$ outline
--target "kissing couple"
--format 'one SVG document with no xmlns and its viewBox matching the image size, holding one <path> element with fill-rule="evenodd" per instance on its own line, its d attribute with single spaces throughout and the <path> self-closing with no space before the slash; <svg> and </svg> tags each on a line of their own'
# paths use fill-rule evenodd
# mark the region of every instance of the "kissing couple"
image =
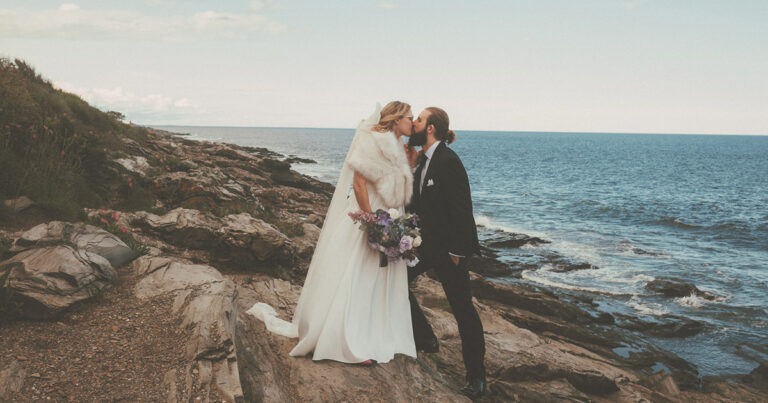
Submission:
<svg viewBox="0 0 768 403">
<path fill-rule="evenodd" d="M 395 100 L 382 108 L 377 105 L 376 111 L 358 125 L 347 155 L 313 255 L 292 322 L 278 319 L 273 308 L 263 303 L 256 303 L 248 312 L 263 320 L 270 331 L 289 337 L 298 337 L 298 342 L 291 352 L 291 357 L 312 354 L 312 360 L 333 360 L 346 363 L 367 365 L 389 362 L 397 353 L 417 358 L 417 349 L 431 354 L 439 351 L 439 342 L 413 294 L 409 290 L 409 282 L 431 267 L 436 271 L 458 325 L 467 383 L 460 391 L 471 397 L 481 396 L 485 388 L 485 346 L 482 324 L 472 301 L 467 261 L 470 256 L 480 252 L 467 174 L 459 157 L 449 146 L 456 138 L 445 111 L 436 107 L 425 108 L 415 120 L 410 105 Z M 408 267 L 405 261 L 390 259 L 382 263 L 379 252 L 370 246 L 366 235 L 348 215 L 359 210 L 369 213 L 379 210 L 396 210 L 401 215 L 408 211 L 418 215 L 422 242 L 417 249 L 419 260 L 415 267 Z"/>
</svg>

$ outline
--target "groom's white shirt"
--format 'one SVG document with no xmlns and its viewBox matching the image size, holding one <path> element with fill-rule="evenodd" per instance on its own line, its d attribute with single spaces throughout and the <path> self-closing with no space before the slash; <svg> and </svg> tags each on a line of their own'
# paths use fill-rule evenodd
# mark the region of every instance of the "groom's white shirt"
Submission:
<svg viewBox="0 0 768 403">
<path fill-rule="evenodd" d="M 430 163 L 433 155 L 437 147 L 442 141 L 437 141 L 426 150 L 424 154 L 426 158 L 424 165 L 421 172 L 420 185 L 419 192 L 421 193 L 423 189 L 425 177 Z M 459 255 L 449 252 L 450 255 L 462 258 L 465 256 Z"/>
<path fill-rule="evenodd" d="M 424 184 L 424 180 L 430 163 L 433 155 L 437 146 L 443 141 L 437 141 L 426 150 L 424 154 L 426 158 L 421 174 L 420 182 L 420 187 L 419 191 L 421 194 Z"/>
</svg>

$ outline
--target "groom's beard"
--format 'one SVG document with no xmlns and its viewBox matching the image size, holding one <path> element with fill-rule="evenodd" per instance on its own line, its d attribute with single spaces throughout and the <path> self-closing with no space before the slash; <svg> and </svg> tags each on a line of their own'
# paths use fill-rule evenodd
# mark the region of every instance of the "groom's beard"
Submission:
<svg viewBox="0 0 768 403">
<path fill-rule="evenodd" d="M 408 143 L 409 146 L 422 146 L 426 144 L 427 137 L 426 128 L 423 130 L 418 132 L 414 132 L 410 137 Z"/>
</svg>

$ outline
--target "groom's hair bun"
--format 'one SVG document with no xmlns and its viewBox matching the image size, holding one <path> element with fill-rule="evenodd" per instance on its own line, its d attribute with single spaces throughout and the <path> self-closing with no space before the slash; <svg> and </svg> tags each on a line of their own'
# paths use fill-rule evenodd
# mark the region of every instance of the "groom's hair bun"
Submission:
<svg viewBox="0 0 768 403">
<path fill-rule="evenodd" d="M 427 125 L 433 125 L 435 128 L 435 138 L 438 140 L 444 141 L 448 144 L 454 143 L 456 135 L 453 131 L 449 129 L 449 118 L 447 114 L 443 109 L 436 107 L 429 107 L 425 109 L 431 112 L 427 120 Z"/>
</svg>

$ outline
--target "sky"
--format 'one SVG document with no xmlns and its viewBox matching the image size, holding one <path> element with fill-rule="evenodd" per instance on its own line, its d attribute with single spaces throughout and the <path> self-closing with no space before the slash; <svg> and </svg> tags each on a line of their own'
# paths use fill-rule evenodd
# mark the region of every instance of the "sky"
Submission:
<svg viewBox="0 0 768 403">
<path fill-rule="evenodd" d="M 452 128 L 459 130 L 736 134 L 768 134 L 768 0 L 517 0 L 479 1 L 357 0 L 340 1 L 276 0 L 123 0 L 119 1 L 73 0 L 66 2 L 31 0 L 1 0 L 0 5 L 0 56 L 24 59 L 58 87 L 77 94 L 100 109 L 121 111 L 132 122 L 148 125 L 178 125 L 351 128 L 372 112 L 376 104 L 398 99 L 413 105 L 415 115 L 428 106 L 440 106 L 449 113 Z"/>
</svg>

